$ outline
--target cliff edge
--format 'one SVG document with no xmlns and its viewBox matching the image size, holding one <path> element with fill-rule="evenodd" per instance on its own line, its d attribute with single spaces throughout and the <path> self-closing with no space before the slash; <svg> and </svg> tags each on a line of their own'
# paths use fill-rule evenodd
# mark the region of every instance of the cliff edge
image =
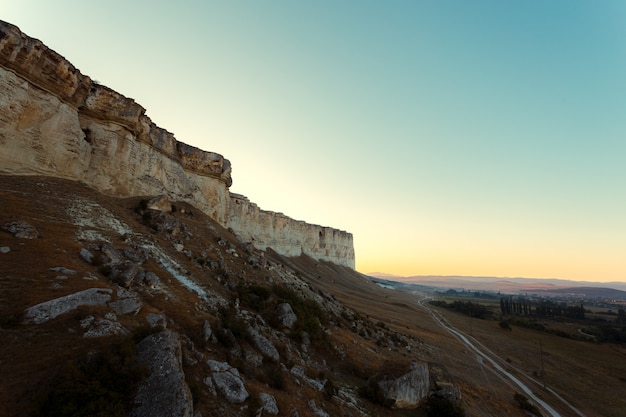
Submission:
<svg viewBox="0 0 626 417">
<path fill-rule="evenodd" d="M 80 181 L 103 193 L 121 197 L 159 195 L 190 203 L 224 226 L 233 230 L 242 241 L 250 242 L 258 249 L 273 248 L 277 253 L 287 256 L 309 255 L 314 258 L 354 268 L 353 235 L 344 231 L 298 221 L 281 214 L 262 210 L 243 196 L 229 193 L 229 188 L 232 183 L 230 162 L 220 154 L 204 151 L 176 140 L 173 134 L 155 125 L 146 114 L 146 110 L 133 100 L 97 83 L 74 67 L 68 60 L 48 48 L 40 41 L 24 34 L 15 26 L 0 20 L 0 173 L 15 175 L 46 175 Z"/>
</svg>

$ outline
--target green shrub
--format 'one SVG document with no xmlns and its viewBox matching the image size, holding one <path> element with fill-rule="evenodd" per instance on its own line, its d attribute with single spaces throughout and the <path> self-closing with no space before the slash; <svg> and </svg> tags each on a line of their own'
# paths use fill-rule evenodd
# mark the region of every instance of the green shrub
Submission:
<svg viewBox="0 0 626 417">
<path fill-rule="evenodd" d="M 325 337 L 321 326 L 328 322 L 328 316 L 318 303 L 312 300 L 305 299 L 294 291 L 285 286 L 277 285 L 273 285 L 272 290 L 280 302 L 286 302 L 290 304 L 298 319 L 295 324 L 294 330 L 297 334 L 303 331 L 308 333 L 312 340 L 319 340 Z"/>
</svg>

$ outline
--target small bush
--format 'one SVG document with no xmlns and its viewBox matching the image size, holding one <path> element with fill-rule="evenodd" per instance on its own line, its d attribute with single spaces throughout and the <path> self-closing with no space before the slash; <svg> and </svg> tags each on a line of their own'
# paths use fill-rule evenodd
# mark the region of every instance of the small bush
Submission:
<svg viewBox="0 0 626 417">
<path fill-rule="evenodd" d="M 256 310 L 256 311 L 261 310 L 269 299 L 271 294 L 270 290 L 266 287 L 254 285 L 247 285 L 241 281 L 236 288 L 241 304 L 246 307 Z"/>
<path fill-rule="evenodd" d="M 365 385 L 360 388 L 359 393 L 362 397 L 367 399 L 373 403 L 381 405 L 385 407 L 392 407 L 396 400 L 386 398 L 383 390 L 378 383 L 374 378 L 370 378 Z"/>
<path fill-rule="evenodd" d="M 262 372 L 258 379 L 262 382 L 265 383 L 272 388 L 280 390 L 284 390 L 286 387 L 286 379 L 284 373 L 280 367 L 274 364 L 270 363 L 264 363 L 262 368 Z"/>
<path fill-rule="evenodd" d="M 68 362 L 61 370 L 55 379 L 51 382 L 49 390 L 44 396 L 40 409 L 40 415 L 46 415 L 64 417 L 92 416 L 99 417 L 122 417 L 128 414 L 130 402 L 139 381 L 146 376 L 147 370 L 143 367 L 137 365 L 135 361 L 136 357 L 135 344 L 131 336 L 121 343 L 112 345 L 104 351 L 86 357 L 81 360 Z"/>
<path fill-rule="evenodd" d="M 531 403 L 530 402 L 528 398 L 522 394 L 518 393 L 517 392 L 514 396 L 515 401 L 516 401 L 521 409 L 537 415 L 541 415 L 541 414 L 537 407 Z"/>
<path fill-rule="evenodd" d="M 500 320 L 499 326 L 503 329 L 511 331 L 512 329 L 508 321 L 504 320 L 502 320 L 501 322 Z"/>
<path fill-rule="evenodd" d="M 464 417 L 465 415 L 464 411 L 461 407 L 450 400 L 442 397 L 433 396 L 428 399 L 426 407 L 428 417 Z"/>
<path fill-rule="evenodd" d="M 275 285 L 272 288 L 273 293 L 280 299 L 280 302 L 286 302 L 290 304 L 298 319 L 295 324 L 294 330 L 297 334 L 303 331 L 308 333 L 312 340 L 319 340 L 324 338 L 324 333 L 321 327 L 329 321 L 326 313 L 317 302 L 303 298 L 294 291 L 285 286 Z"/>
</svg>

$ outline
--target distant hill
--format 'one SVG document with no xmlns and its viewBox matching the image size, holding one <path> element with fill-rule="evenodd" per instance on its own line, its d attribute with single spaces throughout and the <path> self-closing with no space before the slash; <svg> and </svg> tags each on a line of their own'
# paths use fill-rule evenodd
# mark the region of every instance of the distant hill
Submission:
<svg viewBox="0 0 626 417">
<path fill-rule="evenodd" d="M 373 272 L 366 275 L 378 278 L 439 288 L 479 291 L 492 291 L 512 294 L 534 292 L 559 292 L 596 294 L 589 296 L 605 297 L 597 294 L 611 294 L 611 290 L 617 292 L 613 294 L 618 300 L 626 297 L 626 282 L 598 282 L 578 281 L 549 278 L 543 279 L 539 278 L 507 277 L 447 276 L 414 276 L 406 277 L 377 272 Z"/>
<path fill-rule="evenodd" d="M 564 296 L 568 295 L 577 296 L 583 296 L 587 298 L 599 298 L 619 300 L 626 300 L 626 291 L 623 291 L 610 288 L 596 287 L 569 287 L 571 288 L 539 290 L 535 292 L 539 293 L 543 292 L 550 295 L 560 295 Z"/>
</svg>

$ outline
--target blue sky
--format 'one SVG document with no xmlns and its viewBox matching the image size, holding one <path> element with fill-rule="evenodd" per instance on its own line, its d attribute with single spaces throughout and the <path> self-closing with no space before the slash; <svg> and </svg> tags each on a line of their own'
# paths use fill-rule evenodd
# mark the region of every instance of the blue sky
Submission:
<svg viewBox="0 0 626 417">
<path fill-rule="evenodd" d="M 105 2 L 1 0 L 0 16 L 65 56 L 82 72 L 142 104 L 156 124 L 174 133 L 178 140 L 225 155 L 233 163 L 233 191 L 245 195 L 265 209 L 279 211 L 297 219 L 347 230 L 354 233 L 357 269 L 408 275 L 425 274 L 550 277 L 605 281 L 626 279 L 626 163 L 626 1 L 326 1 L 304 2 L 282 1 L 111 1 Z"/>
</svg>

